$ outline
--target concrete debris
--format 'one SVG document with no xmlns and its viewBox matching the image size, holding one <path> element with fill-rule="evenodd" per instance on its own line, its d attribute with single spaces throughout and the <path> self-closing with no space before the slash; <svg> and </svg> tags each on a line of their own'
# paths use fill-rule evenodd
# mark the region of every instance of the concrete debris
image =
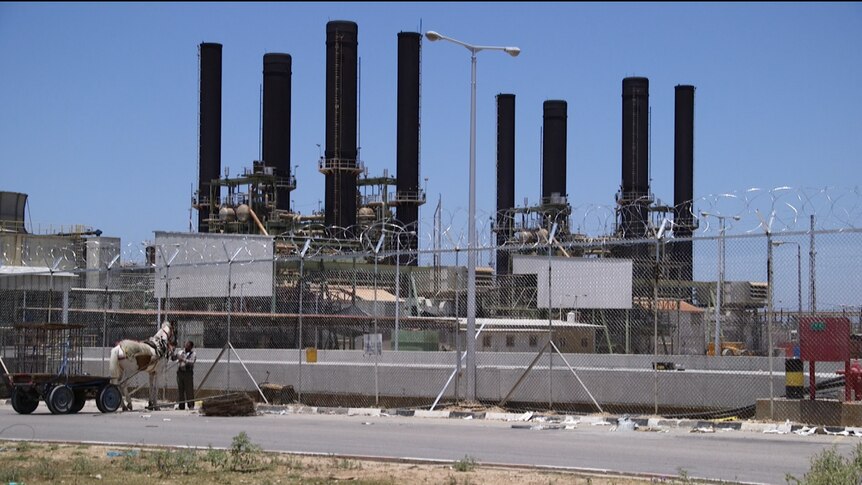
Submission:
<svg viewBox="0 0 862 485">
<path fill-rule="evenodd" d="M 794 431 L 794 433 L 799 435 L 806 436 L 815 434 L 817 430 L 817 427 L 814 427 L 810 428 L 806 426 L 804 426 L 804 427 L 798 430 Z"/>
<path fill-rule="evenodd" d="M 563 429 L 568 430 L 577 429 L 579 422 L 580 424 L 580 420 L 572 416 L 567 416 L 562 423 Z"/>
<path fill-rule="evenodd" d="M 763 434 L 789 434 L 792 430 L 792 424 L 789 419 L 785 421 L 785 422 L 763 430 Z"/>
<path fill-rule="evenodd" d="M 647 426 L 649 427 L 638 427 L 636 430 L 640 432 L 646 432 L 665 433 L 669 433 L 669 429 L 655 427 L 651 427 Z"/>
<path fill-rule="evenodd" d="M 638 427 L 637 423 L 633 421 L 627 417 L 623 417 L 616 420 L 618 421 L 617 425 L 612 427 L 610 431 L 621 431 L 626 432 L 631 431 L 635 431 Z"/>
<path fill-rule="evenodd" d="M 715 429 L 711 427 L 696 427 L 691 430 L 692 433 L 714 433 Z"/>
<path fill-rule="evenodd" d="M 526 424 L 515 424 L 511 425 L 511 429 L 526 429 L 535 431 L 544 430 L 557 430 L 562 429 L 560 425 L 556 424 L 536 424 L 532 425 Z"/>
</svg>

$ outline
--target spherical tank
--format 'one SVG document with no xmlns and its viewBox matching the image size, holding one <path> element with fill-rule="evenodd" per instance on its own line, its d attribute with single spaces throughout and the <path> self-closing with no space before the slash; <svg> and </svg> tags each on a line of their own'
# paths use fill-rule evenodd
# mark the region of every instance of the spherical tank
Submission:
<svg viewBox="0 0 862 485">
<path fill-rule="evenodd" d="M 222 206 L 219 211 L 219 219 L 224 222 L 231 222 L 235 220 L 236 214 L 233 208 L 226 206 Z"/>
<path fill-rule="evenodd" d="M 536 232 L 537 237 L 539 241 L 546 242 L 548 241 L 549 235 L 548 230 L 544 228 L 539 228 Z"/>
<path fill-rule="evenodd" d="M 250 214 L 250 207 L 246 204 L 240 204 L 236 209 L 235 214 L 236 212 L 236 217 L 239 222 L 247 222 L 249 218 Z"/>
</svg>

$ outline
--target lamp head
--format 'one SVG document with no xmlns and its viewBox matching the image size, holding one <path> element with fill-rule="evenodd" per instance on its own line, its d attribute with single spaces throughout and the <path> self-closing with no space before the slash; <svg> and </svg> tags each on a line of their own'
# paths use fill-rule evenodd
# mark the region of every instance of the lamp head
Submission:
<svg viewBox="0 0 862 485">
<path fill-rule="evenodd" d="M 505 47 L 503 50 L 511 56 L 513 57 L 517 57 L 520 53 L 521 52 L 520 48 L 516 47 Z"/>
<path fill-rule="evenodd" d="M 434 41 L 440 40 L 442 38 L 441 35 L 434 31 L 427 31 L 425 35 L 428 40 L 433 42 Z"/>
</svg>

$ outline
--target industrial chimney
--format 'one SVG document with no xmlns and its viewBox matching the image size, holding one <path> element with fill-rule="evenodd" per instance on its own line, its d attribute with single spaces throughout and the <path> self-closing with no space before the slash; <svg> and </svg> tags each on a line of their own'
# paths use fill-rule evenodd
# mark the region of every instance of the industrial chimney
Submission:
<svg viewBox="0 0 862 485">
<path fill-rule="evenodd" d="M 397 91 L 397 136 L 396 153 L 397 175 L 396 188 L 397 218 L 401 225 L 413 231 L 419 231 L 417 226 L 419 207 L 426 200 L 420 186 L 419 173 L 420 118 L 420 66 L 421 34 L 413 32 L 401 32 L 397 34 L 398 42 Z M 401 247 L 413 253 L 418 249 L 418 237 L 406 237 Z M 418 258 L 409 254 L 402 256 L 402 264 L 418 264 Z"/>
<path fill-rule="evenodd" d="M 674 162 L 674 233 L 676 238 L 690 238 L 695 227 L 695 219 L 692 211 L 694 172 L 694 101 L 695 87 L 690 85 L 677 85 L 675 89 Z M 674 260 L 680 264 L 678 279 L 682 281 L 692 281 L 693 273 L 693 245 L 690 241 L 674 241 L 673 246 Z M 691 297 L 690 290 L 686 296 Z"/>
<path fill-rule="evenodd" d="M 648 219 L 648 208 L 650 204 L 649 171 L 648 159 L 649 151 L 649 80 L 643 77 L 631 77 L 623 79 L 622 90 L 622 182 L 619 200 L 620 220 L 623 238 L 645 238 Z"/>
<path fill-rule="evenodd" d="M 543 103 L 542 162 L 542 204 L 565 204 L 567 195 L 566 188 L 567 119 L 567 102 L 562 100 L 548 100 Z"/>
<path fill-rule="evenodd" d="M 325 223 L 329 226 L 349 227 L 355 225 L 357 200 L 357 177 L 362 168 L 358 160 L 357 143 L 357 91 L 358 27 L 356 23 L 349 21 L 329 21 L 327 25 L 326 57 L 326 137 L 324 158 L 320 164 L 320 171 L 325 174 Z"/>
<path fill-rule="evenodd" d="M 217 208 L 220 201 L 220 193 L 211 194 L 210 186 L 212 180 L 220 178 L 221 167 L 222 69 L 222 45 L 217 43 L 203 43 L 199 45 L 200 68 L 199 161 L 198 209 L 198 232 L 208 232 L 208 225 L 207 221 L 210 217 L 211 209 Z"/>
<path fill-rule="evenodd" d="M 497 167 L 496 240 L 499 249 L 512 235 L 513 223 L 513 210 L 515 203 L 515 94 L 497 94 Z M 498 249 L 496 255 L 496 274 L 501 275 L 509 274 L 509 256 L 507 252 Z"/>
<path fill-rule="evenodd" d="M 289 183 L 291 168 L 291 74 L 292 58 L 289 54 L 275 53 L 268 53 L 263 56 L 263 105 L 262 154 L 264 165 L 275 168 L 275 174 L 282 182 L 277 185 L 276 192 L 276 209 L 290 211 L 290 191 L 293 187 Z"/>
</svg>

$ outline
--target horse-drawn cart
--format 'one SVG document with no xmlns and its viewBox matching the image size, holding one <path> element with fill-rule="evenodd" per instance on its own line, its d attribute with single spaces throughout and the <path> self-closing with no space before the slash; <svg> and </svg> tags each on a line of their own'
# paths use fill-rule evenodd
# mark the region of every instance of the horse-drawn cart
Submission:
<svg viewBox="0 0 862 485">
<path fill-rule="evenodd" d="M 21 414 L 31 414 L 42 399 L 53 414 L 75 413 L 81 410 L 88 399 L 95 399 L 97 407 L 103 413 L 114 412 L 120 407 L 122 397 L 119 388 L 110 382 L 110 377 L 82 375 L 82 333 L 83 325 L 55 323 L 26 323 L 15 325 L 15 337 L 14 372 L 10 372 L 3 363 L 4 378 L 11 392 L 11 402 L 14 410 Z"/>
</svg>

